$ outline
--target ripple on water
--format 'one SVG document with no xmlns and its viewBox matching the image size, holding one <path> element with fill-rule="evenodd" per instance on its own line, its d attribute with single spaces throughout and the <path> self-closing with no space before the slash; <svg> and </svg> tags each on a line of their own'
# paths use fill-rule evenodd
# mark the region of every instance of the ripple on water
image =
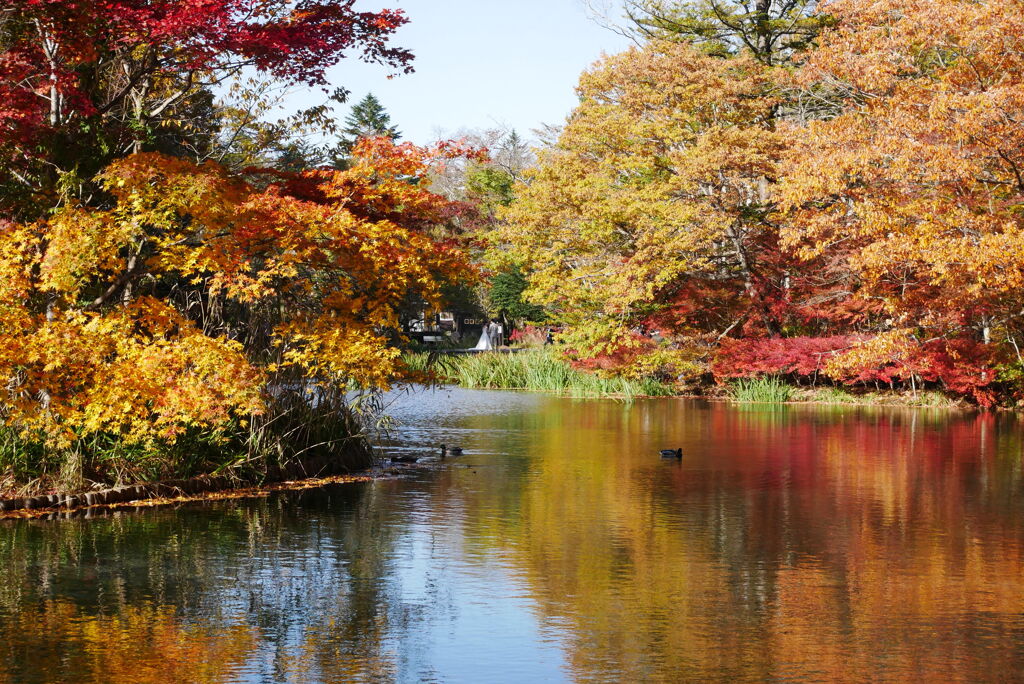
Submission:
<svg viewBox="0 0 1024 684">
<path fill-rule="evenodd" d="M 745 410 L 685 401 L 580 401 L 526 393 L 475 392 L 453 389 L 393 397 L 399 425 L 387 447 L 403 454 L 458 443 L 466 454 L 395 479 L 91 520 L 0 523 L 0 679 L 28 681 L 132 679 L 143 681 L 559 681 L 1005 681 L 1024 669 L 1024 486 L 1018 460 L 1024 443 L 1018 423 L 995 416 L 888 411 Z M 684 447 L 682 463 L 657 455 L 667 445 Z"/>
</svg>

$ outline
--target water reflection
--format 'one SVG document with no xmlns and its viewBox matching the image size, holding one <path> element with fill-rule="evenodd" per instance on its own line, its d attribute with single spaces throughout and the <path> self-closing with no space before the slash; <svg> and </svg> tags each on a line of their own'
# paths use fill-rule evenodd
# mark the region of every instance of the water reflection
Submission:
<svg viewBox="0 0 1024 684">
<path fill-rule="evenodd" d="M 0 527 L 0 679 L 110 681 L 592 681 L 765 680 L 1008 680 L 1024 666 L 1024 534 L 1021 425 L 1017 416 L 815 407 L 745 410 L 686 401 L 590 402 L 521 394 L 450 391 L 400 398 L 393 408 L 400 422 L 393 447 L 430 450 L 442 442 L 463 445 L 466 454 L 437 470 L 403 479 L 94 520 L 5 522 Z M 686 455 L 682 463 L 658 459 L 657 449 L 680 446 Z"/>
</svg>

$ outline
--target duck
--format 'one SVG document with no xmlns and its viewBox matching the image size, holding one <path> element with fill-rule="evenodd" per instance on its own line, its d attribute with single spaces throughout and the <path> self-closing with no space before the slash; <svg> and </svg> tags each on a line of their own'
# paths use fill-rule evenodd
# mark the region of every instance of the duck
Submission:
<svg viewBox="0 0 1024 684">
<path fill-rule="evenodd" d="M 409 455 L 399 455 L 397 456 L 392 456 L 389 460 L 393 463 L 418 463 L 418 457 Z"/>
<path fill-rule="evenodd" d="M 682 458 L 682 447 L 674 450 L 670 449 L 664 449 L 660 450 L 661 458 L 675 458 L 681 460 Z"/>
<path fill-rule="evenodd" d="M 450 454 L 453 456 L 460 456 L 463 452 L 463 448 L 456 446 L 448 448 L 446 444 L 441 444 L 441 458 L 445 458 L 446 454 Z"/>
</svg>

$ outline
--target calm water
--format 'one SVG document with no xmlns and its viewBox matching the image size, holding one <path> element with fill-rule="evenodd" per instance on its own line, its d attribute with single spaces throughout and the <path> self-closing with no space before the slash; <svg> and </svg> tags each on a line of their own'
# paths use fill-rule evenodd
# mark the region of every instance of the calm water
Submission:
<svg viewBox="0 0 1024 684">
<path fill-rule="evenodd" d="M 466 455 L 410 477 L 237 502 L 225 502 L 61 522 L 0 521 L 0 681 L 339 681 L 533 682 L 538 681 L 1006 681 L 1024 677 L 1024 494 L 1021 423 L 1017 417 L 902 410 L 732 408 L 680 400 L 641 401 L 632 405 L 508 393 L 444 391 L 398 401 L 394 451 L 460 443 Z M 657 449 L 680 446 L 687 455 L 682 463 L 659 459 Z"/>
</svg>

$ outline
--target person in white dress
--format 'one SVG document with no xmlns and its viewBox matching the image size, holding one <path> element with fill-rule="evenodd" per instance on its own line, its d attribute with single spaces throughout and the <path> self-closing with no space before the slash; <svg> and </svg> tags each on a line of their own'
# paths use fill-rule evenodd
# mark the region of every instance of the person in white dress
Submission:
<svg viewBox="0 0 1024 684">
<path fill-rule="evenodd" d="M 485 324 L 483 327 L 480 338 L 474 349 L 479 350 L 492 350 L 495 348 L 490 332 L 490 324 Z"/>
</svg>

